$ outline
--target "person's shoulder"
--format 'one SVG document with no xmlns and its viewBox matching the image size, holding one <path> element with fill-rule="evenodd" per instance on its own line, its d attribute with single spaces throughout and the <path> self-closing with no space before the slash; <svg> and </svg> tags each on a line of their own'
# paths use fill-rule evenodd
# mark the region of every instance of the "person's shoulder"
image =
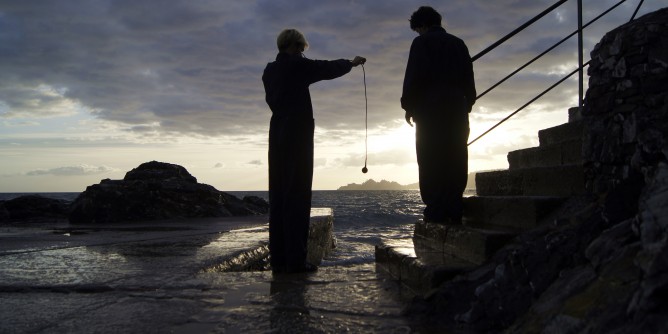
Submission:
<svg viewBox="0 0 668 334">
<path fill-rule="evenodd" d="M 412 46 L 415 46 L 427 43 L 428 39 L 428 38 L 425 33 L 424 35 L 419 35 L 414 38 L 412 42 Z"/>
<path fill-rule="evenodd" d="M 449 32 L 445 31 L 443 31 L 443 36 L 450 39 L 460 41 L 464 41 L 461 38 Z"/>
<path fill-rule="evenodd" d="M 453 44 L 457 44 L 461 45 L 466 46 L 466 44 L 463 39 L 457 36 L 450 33 L 446 32 L 444 36 L 446 37 L 443 37 L 447 39 Z"/>
</svg>

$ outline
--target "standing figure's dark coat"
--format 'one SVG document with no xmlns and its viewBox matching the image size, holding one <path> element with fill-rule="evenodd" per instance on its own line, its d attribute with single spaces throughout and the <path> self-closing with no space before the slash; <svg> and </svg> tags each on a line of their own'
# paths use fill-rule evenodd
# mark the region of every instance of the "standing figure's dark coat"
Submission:
<svg viewBox="0 0 668 334">
<path fill-rule="evenodd" d="M 462 215 L 462 197 L 466 184 L 468 168 L 467 140 L 469 133 L 468 115 L 475 101 L 476 95 L 472 63 L 467 47 L 462 40 L 448 33 L 441 27 L 432 27 L 425 33 L 415 38 L 411 47 L 405 75 L 401 103 L 408 116 L 412 117 L 416 124 L 416 147 L 419 170 L 421 196 L 425 205 L 425 220 L 442 221 L 449 219 L 460 220 Z"/>
<path fill-rule="evenodd" d="M 272 112 L 269 134 L 269 190 L 270 212 L 270 251 L 272 268 L 280 270 L 297 270 L 305 264 L 310 215 L 313 172 L 313 147 L 314 127 L 313 110 L 308 85 L 319 81 L 337 78 L 349 72 L 352 67 L 351 62 L 343 59 L 332 61 L 312 60 L 299 55 L 290 55 L 286 53 L 279 53 L 275 61 L 268 64 L 262 78 L 266 95 L 266 101 Z"/>
</svg>

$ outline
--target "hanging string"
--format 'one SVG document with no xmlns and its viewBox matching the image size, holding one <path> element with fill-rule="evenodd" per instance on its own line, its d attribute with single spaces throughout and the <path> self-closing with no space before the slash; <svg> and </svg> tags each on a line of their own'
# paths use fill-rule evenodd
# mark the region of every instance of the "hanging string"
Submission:
<svg viewBox="0 0 668 334">
<path fill-rule="evenodd" d="M 364 166 L 362 170 L 363 174 L 368 172 L 367 164 L 368 154 L 368 105 L 367 90 L 366 85 L 365 70 L 363 62 L 361 65 L 363 70 L 364 93 L 365 99 L 365 159 Z"/>
</svg>

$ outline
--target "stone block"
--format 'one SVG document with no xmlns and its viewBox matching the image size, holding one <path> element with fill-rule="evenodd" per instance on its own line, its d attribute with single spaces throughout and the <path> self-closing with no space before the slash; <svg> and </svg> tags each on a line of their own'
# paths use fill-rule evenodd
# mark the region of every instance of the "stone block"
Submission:
<svg viewBox="0 0 668 334">
<path fill-rule="evenodd" d="M 402 265 L 407 257 L 414 258 L 416 257 L 411 239 L 395 239 L 393 240 L 383 240 L 380 244 L 375 246 L 375 257 L 377 266 L 382 269 L 396 279 L 401 281 Z"/>
<path fill-rule="evenodd" d="M 474 268 L 474 264 L 431 248 L 423 242 L 423 238 L 416 237 L 412 239 L 401 239 L 383 240 L 376 248 L 376 260 L 377 268 L 389 274 L 417 294 L 424 294 L 457 275 Z"/>
<path fill-rule="evenodd" d="M 441 252 L 445 249 L 443 243 L 446 237 L 447 231 L 447 226 L 442 224 L 432 224 L 426 223 L 422 220 L 420 220 L 415 224 L 414 234 L 414 238 L 421 238 L 420 243 L 423 248 L 427 247 Z"/>
<path fill-rule="evenodd" d="M 518 233 L 515 231 L 510 231 L 506 229 L 493 229 L 460 225 L 445 225 L 418 221 L 416 224 L 416 233 L 413 240 L 416 244 L 424 245 L 424 249 L 432 249 L 431 244 L 438 244 L 442 243 L 442 251 L 446 256 L 477 264 L 483 263 L 495 252 L 508 241 Z M 418 230 L 417 225 L 425 225 L 420 227 L 419 231 L 444 231 L 445 235 L 437 233 L 421 234 L 417 234 Z M 442 240 L 433 238 L 437 234 Z"/>
<path fill-rule="evenodd" d="M 464 216 L 465 224 L 474 226 L 489 225 L 523 229 L 529 229 L 537 226 L 541 219 L 551 212 L 564 202 L 565 198 L 561 197 L 557 197 L 497 196 L 489 196 L 485 197 L 475 196 L 464 198 Z"/>
<path fill-rule="evenodd" d="M 485 229 L 471 228 L 467 226 L 453 226 L 448 232 L 444 245 L 444 253 L 451 255 L 476 264 L 481 264 L 485 262 L 499 249 L 515 236 L 515 233 L 504 232 L 496 229 Z"/>
<path fill-rule="evenodd" d="M 541 167 L 561 164 L 561 157 L 560 148 L 557 144 L 543 147 L 535 147 L 519 150 L 509 152 L 507 158 L 509 165 L 509 169 L 527 168 L 534 167 Z"/>
<path fill-rule="evenodd" d="M 573 139 L 575 140 L 565 141 L 560 143 L 525 149 L 509 152 L 507 157 L 509 164 L 509 169 L 556 166 L 576 164 L 582 162 L 582 139 Z"/>
<path fill-rule="evenodd" d="M 540 167 L 476 173 L 476 191 L 479 196 L 567 196 L 580 194 L 584 194 L 584 171 L 582 165 L 578 164 L 576 165 L 571 165 L 551 167 Z"/>
<path fill-rule="evenodd" d="M 307 261 L 315 265 L 319 265 L 324 257 L 326 257 L 332 250 L 334 246 L 333 227 L 333 213 L 331 208 L 312 208 L 311 213 L 309 229 L 309 236 L 307 246 Z"/>
<path fill-rule="evenodd" d="M 582 110 L 578 107 L 573 107 L 568 109 L 568 123 L 580 121 L 582 120 Z"/>
<path fill-rule="evenodd" d="M 583 126 L 582 121 L 574 121 L 550 128 L 538 131 L 540 147 L 541 146 L 549 145 L 582 138 Z"/>
</svg>

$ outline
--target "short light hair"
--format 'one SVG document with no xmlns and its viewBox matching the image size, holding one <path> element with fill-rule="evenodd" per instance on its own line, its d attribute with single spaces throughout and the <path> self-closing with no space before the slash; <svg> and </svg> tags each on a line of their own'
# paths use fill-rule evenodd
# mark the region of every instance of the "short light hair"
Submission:
<svg viewBox="0 0 668 334">
<path fill-rule="evenodd" d="M 305 51 L 309 45 L 305 37 L 302 33 L 295 29 L 285 29 L 278 35 L 277 40 L 277 46 L 279 51 L 283 51 L 287 49 L 293 45 L 303 47 Z"/>
</svg>

